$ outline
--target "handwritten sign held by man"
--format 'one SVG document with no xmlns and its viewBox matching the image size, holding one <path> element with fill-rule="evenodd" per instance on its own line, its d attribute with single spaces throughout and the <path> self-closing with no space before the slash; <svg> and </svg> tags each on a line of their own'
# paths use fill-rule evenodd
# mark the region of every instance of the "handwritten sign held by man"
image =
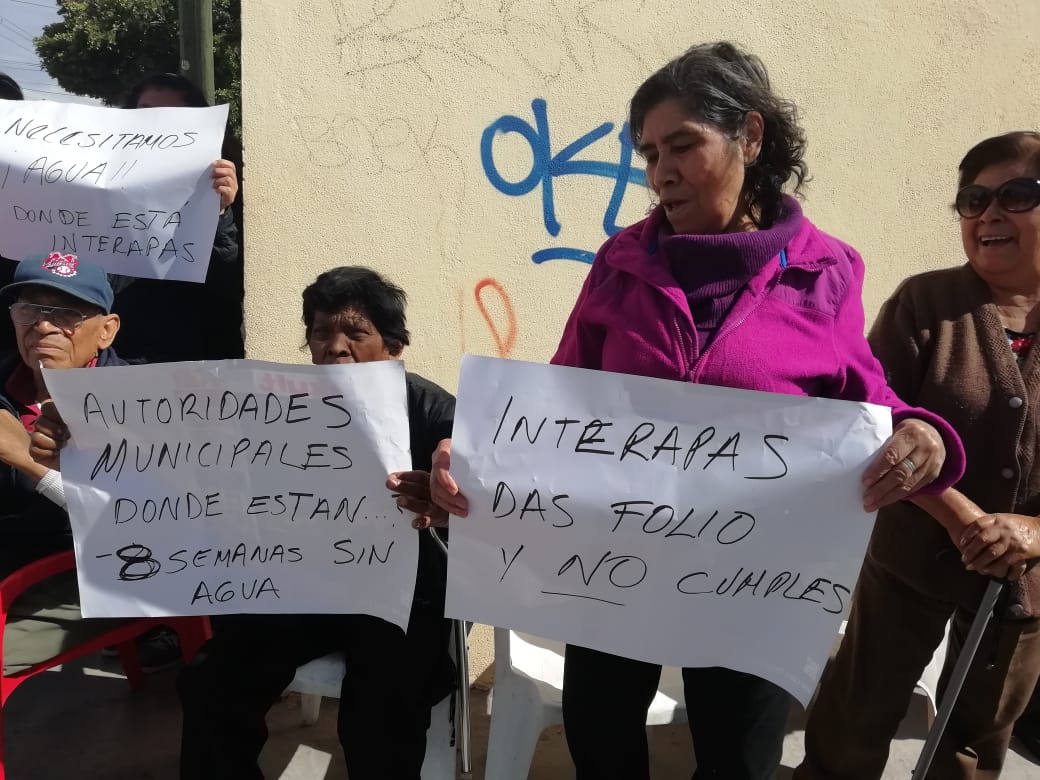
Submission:
<svg viewBox="0 0 1040 780">
<path fill-rule="evenodd" d="M 418 550 L 417 536 L 383 484 L 390 471 L 410 468 L 405 378 L 402 363 L 382 362 L 350 366 L 290 366 L 252 361 L 207 362 L 109 368 L 104 371 L 45 371 L 48 387 L 72 434 L 72 444 L 61 453 L 61 467 L 75 539 L 83 614 L 92 618 L 230 613 L 369 613 L 406 627 L 414 588 Z"/>
<path fill-rule="evenodd" d="M 471 504 L 468 519 L 453 519 L 447 602 L 448 615 L 516 629 L 633 658 L 674 666 L 724 666 L 768 678 L 806 703 L 813 692 L 847 607 L 874 519 L 862 510 L 860 475 L 892 429 L 889 410 L 865 404 L 762 393 L 467 356 L 463 360 L 453 441 L 452 471 Z"/>
<path fill-rule="evenodd" d="M 141 277 L 203 282 L 206 276 L 219 210 L 219 195 L 212 189 L 211 166 L 220 155 L 228 106 L 208 108 L 167 108 L 128 110 L 42 101 L 0 101 L 0 256 L 18 259 L 44 251 L 71 254 L 96 262 L 112 273 Z"/>
</svg>

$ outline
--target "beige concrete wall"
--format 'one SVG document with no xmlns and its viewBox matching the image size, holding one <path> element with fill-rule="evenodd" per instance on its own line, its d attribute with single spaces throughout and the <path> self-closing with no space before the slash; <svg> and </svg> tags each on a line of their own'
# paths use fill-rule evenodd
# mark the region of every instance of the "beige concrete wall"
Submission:
<svg viewBox="0 0 1040 780">
<path fill-rule="evenodd" d="M 691 43 L 726 38 L 740 42 L 763 57 L 779 90 L 800 106 L 810 142 L 807 212 L 817 224 L 860 248 L 868 267 L 865 301 L 869 320 L 900 279 L 913 272 L 962 262 L 958 233 L 950 208 L 958 159 L 972 143 L 990 134 L 1040 125 L 1040 0 L 794 0 L 735 3 L 729 0 L 251 0 L 243 5 L 243 89 L 247 242 L 246 328 L 250 357 L 302 362 L 299 291 L 321 271 L 338 264 L 365 263 L 387 273 L 409 292 L 413 343 L 407 365 L 454 390 L 458 359 L 464 351 L 542 361 L 549 359 L 587 266 L 567 259 L 534 264 L 534 253 L 562 248 L 593 252 L 605 238 L 604 223 L 616 179 L 582 174 L 551 178 L 558 235 L 546 229 L 541 178 L 523 195 L 508 195 L 493 187 L 480 149 L 485 130 L 509 114 L 530 126 L 542 162 L 606 123 L 614 125 L 572 158 L 617 166 L 623 152 L 618 137 L 631 93 L 644 77 Z M 506 180 L 518 183 L 544 167 L 520 132 L 495 133 L 492 167 Z M 616 224 L 626 225 L 647 211 L 647 190 L 631 183 L 625 190 Z M 548 134 L 535 133 L 534 100 L 544 100 Z M 491 648 L 477 641 L 474 666 L 481 670 Z"/>
</svg>

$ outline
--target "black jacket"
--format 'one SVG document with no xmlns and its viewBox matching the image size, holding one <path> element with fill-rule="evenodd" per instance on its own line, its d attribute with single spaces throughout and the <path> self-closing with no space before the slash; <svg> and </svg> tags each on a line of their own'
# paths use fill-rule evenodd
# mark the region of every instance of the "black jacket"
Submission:
<svg viewBox="0 0 1040 780">
<path fill-rule="evenodd" d="M 408 372 L 406 376 L 411 453 L 413 469 L 427 471 L 431 469 L 433 452 L 439 441 L 451 437 L 455 407 L 455 398 L 443 388 L 416 374 Z M 427 531 L 422 531 L 419 536 L 420 544 L 415 596 L 416 604 L 443 612 L 446 581 L 446 558 Z"/>
<path fill-rule="evenodd" d="M 112 312 L 121 315 L 122 325 L 114 347 L 131 363 L 159 363 L 189 360 L 238 358 L 245 356 L 242 332 L 243 271 L 238 242 L 238 231 L 230 208 L 219 219 L 205 283 L 110 276 L 116 296 Z"/>
</svg>

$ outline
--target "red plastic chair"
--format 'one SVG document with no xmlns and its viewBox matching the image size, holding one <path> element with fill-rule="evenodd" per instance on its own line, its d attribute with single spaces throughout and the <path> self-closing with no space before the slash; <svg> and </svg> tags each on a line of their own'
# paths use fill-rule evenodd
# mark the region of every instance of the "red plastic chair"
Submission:
<svg viewBox="0 0 1040 780">
<path fill-rule="evenodd" d="M 178 634 L 183 659 L 188 663 L 212 634 L 209 618 L 205 617 L 129 618 L 126 623 L 43 662 L 9 676 L 0 674 L 0 780 L 4 780 L 3 741 L 3 708 L 12 692 L 23 682 L 39 673 L 77 658 L 94 653 L 107 646 L 116 646 L 131 689 L 137 689 L 143 685 L 144 676 L 134 641 L 140 635 L 158 626 L 167 626 Z M 0 582 L 0 660 L 3 656 L 3 636 L 10 607 L 18 596 L 35 584 L 55 575 L 75 569 L 75 556 L 72 550 L 45 557 L 21 568 Z"/>
</svg>

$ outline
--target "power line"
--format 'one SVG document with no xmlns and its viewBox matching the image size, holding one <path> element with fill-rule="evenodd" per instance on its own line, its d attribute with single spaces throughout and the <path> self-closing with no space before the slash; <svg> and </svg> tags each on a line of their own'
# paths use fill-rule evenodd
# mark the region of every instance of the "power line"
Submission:
<svg viewBox="0 0 1040 780">
<path fill-rule="evenodd" d="M 28 38 L 32 39 L 33 35 L 27 30 L 19 25 L 8 18 L 4 19 L 8 25 L 17 30 L 28 37 Z"/>
<path fill-rule="evenodd" d="M 32 36 L 12 25 L 8 19 L 4 17 L 0 17 L 0 25 L 6 25 L 9 29 L 11 33 L 24 39 L 31 44 L 33 40 Z"/>
<path fill-rule="evenodd" d="M 17 46 L 28 53 L 35 54 L 35 52 L 27 47 L 23 44 L 15 39 L 7 36 L 2 32 L 0 32 L 0 38 L 6 40 L 12 44 Z"/>
<path fill-rule="evenodd" d="M 28 88 L 23 91 L 27 94 L 33 93 L 58 95 L 66 97 L 90 100 L 89 97 L 68 92 L 35 88 Z"/>
<path fill-rule="evenodd" d="M 45 90 L 49 89 L 53 90 L 64 91 L 64 88 L 56 82 L 47 83 L 41 82 L 19 82 L 24 89 L 34 90 L 32 89 L 41 89 Z"/>
<path fill-rule="evenodd" d="M 0 59 L 0 67 L 27 70 L 43 70 L 42 66 L 34 63 L 19 61 L 7 61 Z"/>
<path fill-rule="evenodd" d="M 23 40 L 20 40 L 14 36 L 21 35 L 13 30 L 14 29 L 9 30 L 3 27 L 4 22 L 4 18 L 0 16 L 0 32 L 2 32 L 9 37 L 8 39 L 13 43 L 28 51 L 35 53 L 32 49 L 26 47 L 27 42 L 31 47 L 32 43 L 32 39 L 27 36 L 22 35 Z"/>
<path fill-rule="evenodd" d="M 29 0 L 8 0 L 12 2 L 32 6 L 43 8 L 50 10 L 56 10 L 54 5 L 50 4 L 36 2 L 32 2 Z"/>
<path fill-rule="evenodd" d="M 13 36 L 13 40 L 20 40 L 23 46 L 33 47 L 33 40 L 30 38 L 16 31 L 12 28 L 8 28 L 4 27 L 4 19 L 0 17 L 0 31 L 4 32 L 8 35 Z"/>
<path fill-rule="evenodd" d="M 46 75 L 44 72 L 38 70 L 36 71 L 29 71 L 22 73 L 20 72 L 17 74 L 19 82 L 24 79 L 31 79 Z M 0 69 L 10 73 L 16 70 L 23 70 L 21 69 L 15 69 L 8 66 L 0 65 Z"/>
<path fill-rule="evenodd" d="M 69 93 L 57 91 L 32 88 L 28 88 L 23 91 L 33 93 L 62 95 L 78 97 Z"/>
</svg>

